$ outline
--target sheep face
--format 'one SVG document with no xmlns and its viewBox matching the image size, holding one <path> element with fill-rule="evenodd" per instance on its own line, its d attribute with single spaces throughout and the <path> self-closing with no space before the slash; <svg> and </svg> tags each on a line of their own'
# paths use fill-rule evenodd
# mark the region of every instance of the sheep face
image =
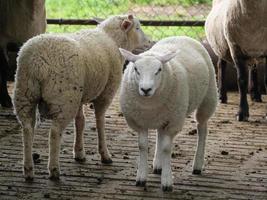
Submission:
<svg viewBox="0 0 267 200">
<path fill-rule="evenodd" d="M 135 81 L 138 86 L 138 91 L 141 96 L 149 97 L 153 96 L 155 92 L 160 85 L 163 65 L 160 61 L 154 58 L 155 57 L 144 57 L 141 59 L 132 64 L 132 73 L 134 73 L 134 75 Z"/>
<path fill-rule="evenodd" d="M 151 47 L 152 42 L 151 41 L 144 33 L 142 29 L 141 30 L 141 25 L 138 19 L 134 18 L 133 20 L 132 18 L 133 25 L 132 23 L 132 28 L 129 30 L 127 34 L 128 38 L 130 38 L 129 42 L 132 43 L 128 46 L 131 46 L 133 50 L 136 49 L 140 49 L 138 48 L 145 49 Z"/>
<path fill-rule="evenodd" d="M 147 56 L 142 55 L 135 55 L 128 51 L 123 49 L 120 49 L 120 51 L 125 58 L 127 60 L 132 62 L 129 67 L 131 72 L 138 87 L 138 91 L 141 96 L 148 97 L 152 97 L 160 86 L 162 78 L 162 74 L 164 70 L 165 66 L 166 63 L 176 56 L 176 52 L 174 52 L 168 53 L 162 56 L 155 56 L 151 55 Z"/>
</svg>

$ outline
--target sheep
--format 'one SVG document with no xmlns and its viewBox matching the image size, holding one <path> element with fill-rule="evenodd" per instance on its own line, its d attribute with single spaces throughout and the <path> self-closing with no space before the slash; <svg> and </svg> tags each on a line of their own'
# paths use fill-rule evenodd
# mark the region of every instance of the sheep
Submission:
<svg viewBox="0 0 267 200">
<path fill-rule="evenodd" d="M 267 0 L 261 0 L 256 1 L 248 0 L 234 0 L 230 1 L 226 0 L 213 1 L 213 5 L 211 11 L 206 19 L 205 28 L 206 35 L 209 42 L 216 55 L 219 57 L 220 63 L 219 73 L 225 74 L 224 73 L 226 61 L 234 64 L 237 70 L 238 84 L 240 96 L 239 109 L 237 116 L 237 121 L 248 121 L 249 115 L 249 108 L 247 100 L 248 77 L 247 66 L 249 64 L 255 63 L 254 60 L 257 59 L 266 58 L 267 54 L 267 33 L 266 29 L 267 19 L 267 14 L 266 10 L 267 6 Z M 265 86 L 267 86 L 267 64 L 264 74 L 265 74 Z M 226 101 L 225 95 L 221 97 L 222 101 Z"/>
<path fill-rule="evenodd" d="M 136 184 L 138 186 L 145 186 L 148 172 L 148 129 L 157 129 L 157 133 L 156 148 L 153 163 L 153 172 L 157 174 L 161 174 L 161 183 L 163 191 L 172 191 L 172 175 L 170 163 L 172 142 L 177 133 L 181 131 L 186 117 L 196 109 L 195 117 L 197 121 L 198 143 L 193 166 L 193 174 L 200 174 L 203 166 L 204 158 L 205 142 L 208 130 L 207 122 L 214 112 L 217 104 L 217 89 L 214 68 L 210 58 L 204 47 L 198 42 L 190 38 L 183 36 L 165 38 L 157 43 L 149 50 L 139 55 L 135 55 L 123 49 L 120 50 L 125 59 L 130 61 L 123 76 L 120 94 L 120 106 L 129 127 L 138 132 L 139 136 L 138 143 L 139 143 L 140 159 L 138 165 Z"/>
<path fill-rule="evenodd" d="M 7 81 L 9 74 L 10 68 L 7 55 L 8 47 L 10 43 L 15 44 L 19 46 L 30 38 L 37 35 L 45 32 L 46 28 L 46 19 L 45 0 L 10 0 L 6 1 L 2 0 L 4 1 L 0 1 L 0 62 L 0 102 L 1 106 L 10 108 L 12 105 L 11 99 L 8 93 L 7 88 Z M 11 72 L 13 77 L 15 70 Z"/>
<path fill-rule="evenodd" d="M 24 44 L 19 52 L 13 100 L 15 113 L 22 126 L 23 137 L 24 167 L 24 175 L 26 180 L 32 180 L 34 175 L 33 170 L 32 149 L 32 144 L 34 133 L 34 126 L 36 122 L 36 113 L 37 107 L 41 117 L 52 120 L 49 136 L 49 161 L 48 166 L 49 178 L 53 180 L 59 179 L 60 172 L 59 165 L 60 140 L 63 131 L 73 118 L 75 118 L 75 135 L 73 151 L 74 159 L 81 162 L 85 162 L 85 155 L 83 137 L 83 132 L 85 124 L 85 119 L 83 111 L 83 104 L 92 102 L 95 109 L 96 125 L 98 133 L 98 149 L 101 156 L 101 161 L 106 164 L 113 163 L 106 144 L 104 131 L 105 121 L 105 113 L 111 102 L 120 83 L 122 75 L 122 67 L 124 60 L 119 51 L 119 47 L 125 48 L 130 51 L 149 42 L 148 38 L 144 34 L 140 26 L 139 20 L 131 15 L 123 15 L 110 17 L 98 25 L 95 29 L 87 30 L 83 30 L 79 32 L 70 34 L 43 34 L 35 37 L 29 40 Z"/>
<path fill-rule="evenodd" d="M 201 41 L 201 44 L 205 47 L 209 54 L 212 60 L 218 79 L 220 88 L 219 89 L 220 93 L 220 97 L 221 103 L 227 103 L 227 90 L 237 90 L 238 88 L 237 83 L 237 79 L 234 66 L 230 63 L 229 62 L 225 63 L 225 67 L 224 69 L 220 68 L 220 63 L 223 61 L 219 61 L 218 56 L 215 54 L 210 45 L 206 39 L 205 39 Z M 250 94 L 251 101 L 258 102 L 262 102 L 261 94 L 265 92 L 265 88 L 264 83 L 263 76 L 257 76 L 263 74 L 264 74 L 264 68 L 265 62 L 261 62 L 256 65 L 249 66 L 249 74 L 248 91 Z M 220 73 L 218 73 L 218 68 L 219 68 Z M 216 66 L 219 65 L 218 67 Z"/>
</svg>

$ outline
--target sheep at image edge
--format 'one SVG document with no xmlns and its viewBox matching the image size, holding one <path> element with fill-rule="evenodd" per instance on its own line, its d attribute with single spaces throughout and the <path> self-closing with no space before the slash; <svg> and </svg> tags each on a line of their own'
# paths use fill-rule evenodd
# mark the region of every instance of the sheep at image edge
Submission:
<svg viewBox="0 0 267 200">
<path fill-rule="evenodd" d="M 157 129 L 157 133 L 156 148 L 153 163 L 153 172 L 157 174 L 161 174 L 161 183 L 163 191 L 171 191 L 172 187 L 171 154 L 172 142 L 177 133 L 181 131 L 186 117 L 191 113 L 196 110 L 195 117 L 197 122 L 198 142 L 193 167 L 193 174 L 200 174 L 203 167 L 206 136 L 208 132 L 208 121 L 215 111 L 217 105 L 218 99 L 214 68 L 208 53 L 200 43 L 188 37 L 169 37 L 158 42 L 149 50 L 139 55 L 135 55 L 128 51 L 121 49 L 120 50 L 125 59 L 131 61 L 126 70 L 123 77 L 120 94 L 120 102 L 122 111 L 128 124 L 131 128 L 139 133 L 139 141 L 140 159 L 138 165 L 136 184 L 138 186 L 145 186 L 148 173 L 148 129 Z"/>
<path fill-rule="evenodd" d="M 105 122 L 105 113 L 113 98 L 119 86 L 121 79 L 124 60 L 119 51 L 119 47 L 125 48 L 130 51 L 143 45 L 147 45 L 149 41 L 141 29 L 139 20 L 130 15 L 127 16 L 114 16 L 109 18 L 98 25 L 95 29 L 85 30 L 76 33 L 68 34 L 45 34 L 32 38 L 24 44 L 19 53 L 13 100 L 16 115 L 22 126 L 23 137 L 24 163 L 24 173 L 26 180 L 32 180 L 34 175 L 33 171 L 32 144 L 34 133 L 34 128 L 36 121 L 36 110 L 38 107 L 41 117 L 52 119 L 52 124 L 49 135 L 49 164 L 48 162 L 49 176 L 52 179 L 58 179 L 60 174 L 59 163 L 60 144 L 61 136 L 63 131 L 73 118 L 75 118 L 75 125 L 74 158 L 79 161 L 85 161 L 85 156 L 83 134 L 85 122 L 83 111 L 83 104 L 92 102 L 95 108 L 96 124 L 98 135 L 98 146 L 103 164 L 112 162 L 105 140 L 104 128 Z"/>
</svg>

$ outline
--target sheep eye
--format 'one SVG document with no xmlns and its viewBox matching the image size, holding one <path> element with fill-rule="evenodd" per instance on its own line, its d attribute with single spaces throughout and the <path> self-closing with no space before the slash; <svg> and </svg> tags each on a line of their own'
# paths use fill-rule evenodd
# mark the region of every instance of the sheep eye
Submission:
<svg viewBox="0 0 267 200">
<path fill-rule="evenodd" d="M 163 69 L 159 68 L 157 72 L 156 71 L 155 75 L 158 75 L 161 71 Z"/>
<path fill-rule="evenodd" d="M 140 27 L 136 27 L 136 30 L 140 30 Z"/>
<path fill-rule="evenodd" d="M 134 67 L 135 72 L 139 75 L 141 74 L 139 73 L 136 67 Z"/>
</svg>

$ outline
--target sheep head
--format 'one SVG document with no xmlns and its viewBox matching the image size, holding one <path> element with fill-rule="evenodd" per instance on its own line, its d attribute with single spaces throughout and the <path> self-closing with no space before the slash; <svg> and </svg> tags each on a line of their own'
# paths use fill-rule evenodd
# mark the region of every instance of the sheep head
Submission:
<svg viewBox="0 0 267 200">
<path fill-rule="evenodd" d="M 126 60 L 130 61 L 131 62 L 128 67 L 129 67 L 130 73 L 134 73 L 131 75 L 134 76 L 135 81 L 138 86 L 138 91 L 141 96 L 148 97 L 152 97 L 161 84 L 162 76 L 162 72 L 163 72 L 166 65 L 164 65 L 177 55 L 177 52 L 169 52 L 163 55 L 135 55 L 128 51 L 120 48 L 119 50 Z"/>
<path fill-rule="evenodd" d="M 132 51 L 137 48 L 144 49 L 144 50 L 150 48 L 153 44 L 153 42 L 146 36 L 141 28 L 141 26 L 139 20 L 132 15 L 124 15 L 120 16 L 114 16 L 107 19 L 102 22 L 98 25 L 98 27 L 103 29 L 111 38 L 113 38 L 119 47 Z"/>
</svg>

